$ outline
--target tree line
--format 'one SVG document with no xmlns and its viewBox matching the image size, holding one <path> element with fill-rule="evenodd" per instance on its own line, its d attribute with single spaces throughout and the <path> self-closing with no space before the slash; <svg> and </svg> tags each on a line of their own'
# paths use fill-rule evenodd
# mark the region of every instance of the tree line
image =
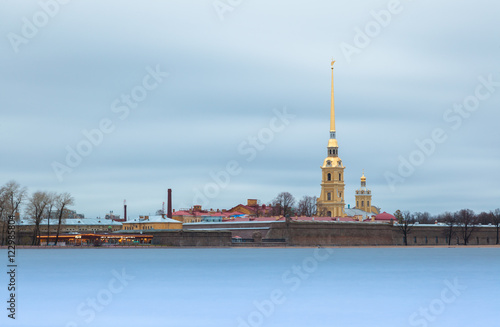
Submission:
<svg viewBox="0 0 500 327">
<path fill-rule="evenodd" d="M 287 217 L 294 216 L 304 216 L 311 217 L 317 214 L 316 204 L 317 198 L 316 196 L 304 196 L 297 202 L 295 198 L 291 193 L 287 192 L 280 192 L 271 202 L 272 208 L 271 212 L 271 216 L 283 216 Z"/>
<path fill-rule="evenodd" d="M 496 244 L 500 244 L 500 207 L 492 211 L 475 214 L 473 210 L 467 209 L 462 209 L 453 213 L 447 212 L 434 216 L 426 212 L 419 212 L 411 213 L 408 211 L 403 211 L 397 210 L 394 214 L 398 229 L 402 233 L 404 244 L 408 246 L 408 237 L 411 233 L 414 226 L 418 223 L 424 224 L 443 223 L 446 227 L 443 232 L 443 236 L 445 236 L 450 246 L 453 238 L 457 237 L 462 240 L 464 245 L 468 244 L 473 233 L 479 226 L 486 225 L 493 225 L 496 229 Z"/>
<path fill-rule="evenodd" d="M 34 229 L 31 237 L 32 241 L 32 245 L 40 245 L 40 226 L 42 219 L 47 218 L 48 236 L 50 235 L 50 223 L 52 218 L 57 225 L 55 243 L 57 245 L 62 224 L 68 215 L 68 207 L 74 204 L 74 200 L 70 193 L 60 193 L 44 191 L 37 191 L 29 195 L 27 189 L 15 181 L 10 181 L 0 187 L 0 205 L 1 245 L 5 245 L 7 241 L 8 220 L 11 216 L 16 217 L 16 213 L 20 213 L 21 209 L 25 208 L 25 214 L 27 219 L 34 223 Z"/>
</svg>

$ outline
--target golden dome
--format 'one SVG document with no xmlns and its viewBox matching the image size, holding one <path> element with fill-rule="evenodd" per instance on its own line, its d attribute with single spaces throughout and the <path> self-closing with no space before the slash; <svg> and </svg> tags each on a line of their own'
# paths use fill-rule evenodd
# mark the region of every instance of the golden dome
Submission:
<svg viewBox="0 0 500 327">
<path fill-rule="evenodd" d="M 362 182 L 366 181 L 366 177 L 364 175 L 364 171 L 362 176 L 361 179 Z"/>
<path fill-rule="evenodd" d="M 338 148 L 338 143 L 336 139 L 329 139 L 328 144 L 329 149 L 330 147 L 334 147 Z"/>
</svg>

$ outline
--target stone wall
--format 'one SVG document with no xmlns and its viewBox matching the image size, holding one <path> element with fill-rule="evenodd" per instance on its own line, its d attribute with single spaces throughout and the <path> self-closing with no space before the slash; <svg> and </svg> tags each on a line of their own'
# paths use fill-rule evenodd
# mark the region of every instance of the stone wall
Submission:
<svg viewBox="0 0 500 327">
<path fill-rule="evenodd" d="M 310 222 L 290 222 L 289 224 L 283 223 L 279 226 L 274 224 L 268 234 L 269 238 L 286 238 L 288 245 L 299 246 L 330 245 L 343 245 L 347 246 L 354 245 L 394 245 L 392 226 L 385 224 L 356 223 Z"/>
<path fill-rule="evenodd" d="M 378 246 L 404 245 L 403 235 L 396 226 L 384 223 L 347 223 L 325 222 L 274 222 L 267 224 L 235 224 L 228 230 L 152 230 L 142 231 L 146 234 L 153 235 L 152 243 L 158 245 L 195 247 L 200 246 L 215 247 L 238 246 L 252 246 L 256 247 L 281 246 Z M 408 237 L 408 245 L 425 246 L 448 246 L 448 241 L 446 235 L 447 226 L 423 226 L 415 225 Z M 469 240 L 469 245 L 494 245 L 496 241 L 496 227 L 483 226 L 476 228 Z M 237 236 L 253 239 L 256 234 L 261 234 L 262 242 L 242 243 L 232 243 L 232 237 Z M 31 233 L 17 231 L 17 244 L 31 245 Z M 451 240 L 451 245 L 463 244 L 463 239 L 460 232 L 460 228 L 456 228 L 456 233 Z M 286 243 L 265 243 L 265 239 L 285 239 Z M 206 228 L 214 228 L 230 227 L 223 223 L 218 224 L 207 224 Z M 269 230 L 262 229 L 265 225 Z M 120 231 L 124 232 L 136 232 L 138 231 Z"/>
<path fill-rule="evenodd" d="M 293 222 L 287 223 L 283 223 L 279 224 L 273 224 L 267 235 L 268 238 L 285 238 L 289 246 L 305 246 L 326 245 L 337 246 L 404 245 L 404 240 L 403 235 L 397 227 L 389 224 L 375 223 L 345 223 L 323 222 Z M 446 234 L 447 226 L 422 226 L 414 225 L 408 237 L 408 245 L 430 246 L 441 245 L 448 245 L 448 240 Z M 469 245 L 494 245 L 496 242 L 496 231 L 495 227 L 483 226 L 476 228 L 469 240 Z M 460 228 L 456 228 L 455 233 L 451 240 L 451 245 L 463 244 L 463 239 L 460 232 Z"/>
<path fill-rule="evenodd" d="M 231 232 L 227 231 L 175 231 L 162 231 L 148 230 L 147 234 L 153 235 L 152 244 L 158 245 L 195 247 L 199 246 L 218 247 L 231 246 Z"/>
</svg>

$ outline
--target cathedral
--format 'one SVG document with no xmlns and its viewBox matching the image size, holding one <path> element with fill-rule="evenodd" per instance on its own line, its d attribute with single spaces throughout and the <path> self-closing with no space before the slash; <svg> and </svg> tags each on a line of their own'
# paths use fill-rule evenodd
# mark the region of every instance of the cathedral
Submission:
<svg viewBox="0 0 500 327">
<path fill-rule="evenodd" d="M 321 191 L 319 198 L 317 200 L 317 215 L 324 217 L 341 217 L 359 215 L 366 216 L 379 213 L 378 209 L 371 204 L 371 192 L 366 186 L 366 178 L 363 173 L 361 180 L 361 187 L 356 192 L 355 196 L 356 206 L 354 210 L 350 208 L 346 209 L 344 200 L 345 192 L 344 173 L 345 167 L 339 156 L 339 146 L 336 137 L 334 95 L 334 89 L 333 68 L 335 61 L 331 61 L 331 97 L 330 120 L 330 135 L 327 147 L 327 155 L 321 167 L 322 172 Z"/>
</svg>

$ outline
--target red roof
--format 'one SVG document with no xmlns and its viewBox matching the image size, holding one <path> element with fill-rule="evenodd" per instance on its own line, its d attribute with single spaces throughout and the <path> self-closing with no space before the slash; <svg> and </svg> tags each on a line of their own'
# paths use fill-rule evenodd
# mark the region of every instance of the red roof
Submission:
<svg viewBox="0 0 500 327">
<path fill-rule="evenodd" d="M 294 217 L 291 219 L 299 221 L 356 221 L 358 220 L 351 218 L 353 217 Z"/>
<path fill-rule="evenodd" d="M 299 217 L 291 217 L 291 220 L 296 221 L 331 221 L 329 222 L 338 221 L 348 222 L 359 221 L 351 217 L 310 217 L 303 216 Z M 224 221 L 230 221 L 236 222 L 247 221 L 285 221 L 285 217 L 281 216 L 282 217 L 250 217 L 233 217 L 229 220 L 226 217 Z"/>
<path fill-rule="evenodd" d="M 187 211 L 175 211 L 171 214 L 174 215 L 191 215 L 191 213 Z"/>
<path fill-rule="evenodd" d="M 387 220 L 387 221 L 391 220 L 395 220 L 395 216 L 392 215 L 386 212 L 384 212 L 375 216 L 375 220 Z"/>
</svg>

